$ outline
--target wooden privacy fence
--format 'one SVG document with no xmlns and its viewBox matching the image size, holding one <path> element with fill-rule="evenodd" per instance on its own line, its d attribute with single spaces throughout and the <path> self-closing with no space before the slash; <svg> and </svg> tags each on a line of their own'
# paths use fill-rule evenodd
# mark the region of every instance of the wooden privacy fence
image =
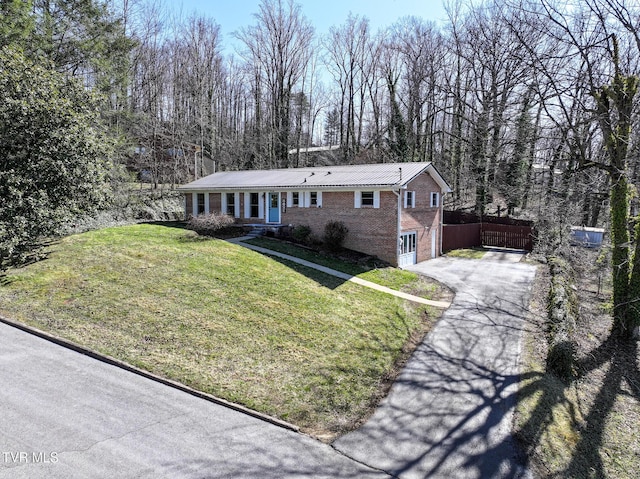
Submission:
<svg viewBox="0 0 640 479">
<path fill-rule="evenodd" d="M 469 224 L 443 224 L 442 243 L 442 248 L 443 252 L 446 252 L 457 249 L 478 247 L 482 245 L 481 227 L 481 223 L 473 223 Z"/>
<path fill-rule="evenodd" d="M 485 246 L 502 247 L 530 251 L 533 249 L 533 227 L 529 226 L 523 226 L 499 224 L 487 223 L 469 223 L 465 224 L 447 224 L 443 225 L 442 241 L 442 249 L 444 253 L 455 249 Z"/>
<path fill-rule="evenodd" d="M 522 226 L 484 223 L 481 226 L 481 240 L 483 246 L 487 246 L 502 247 L 530 251 L 533 249 L 533 228 L 529 226 Z"/>
</svg>

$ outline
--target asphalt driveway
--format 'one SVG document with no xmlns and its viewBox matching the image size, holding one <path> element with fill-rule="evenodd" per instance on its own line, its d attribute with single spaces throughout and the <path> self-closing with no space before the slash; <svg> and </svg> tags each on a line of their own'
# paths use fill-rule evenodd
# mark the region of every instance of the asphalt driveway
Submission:
<svg viewBox="0 0 640 479">
<path fill-rule="evenodd" d="M 333 445 L 337 450 L 363 463 L 402 478 L 513 478 L 530 477 L 519 458 L 511 434 L 513 411 L 517 389 L 521 339 L 535 267 L 521 262 L 515 253 L 495 252 L 480 260 L 455 259 L 443 257 L 416 265 L 410 269 L 434 278 L 454 289 L 456 293 L 453 303 L 411 358 L 388 396 L 370 419 L 359 429 L 338 439 Z"/>
</svg>

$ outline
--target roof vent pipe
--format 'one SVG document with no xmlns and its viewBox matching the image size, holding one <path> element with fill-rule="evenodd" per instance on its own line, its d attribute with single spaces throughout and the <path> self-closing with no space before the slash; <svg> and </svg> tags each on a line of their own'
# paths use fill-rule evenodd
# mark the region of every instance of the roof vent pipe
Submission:
<svg viewBox="0 0 640 479">
<path fill-rule="evenodd" d="M 400 166 L 399 171 L 400 179 L 399 181 L 401 184 L 402 180 L 402 169 Z"/>
</svg>

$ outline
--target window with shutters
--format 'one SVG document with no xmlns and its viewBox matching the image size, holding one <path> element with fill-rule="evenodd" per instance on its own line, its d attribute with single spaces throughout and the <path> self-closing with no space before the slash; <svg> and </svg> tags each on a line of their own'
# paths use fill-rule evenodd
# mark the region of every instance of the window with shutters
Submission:
<svg viewBox="0 0 640 479">
<path fill-rule="evenodd" d="M 356 191 L 354 194 L 354 208 L 380 208 L 380 191 Z"/>
<path fill-rule="evenodd" d="M 405 191 L 404 202 L 404 208 L 415 208 L 415 202 L 416 196 L 414 191 Z"/>
<path fill-rule="evenodd" d="M 365 191 L 361 192 L 361 206 L 364 207 L 373 207 L 374 205 L 374 192 L 372 191 Z"/>
<path fill-rule="evenodd" d="M 430 205 L 432 207 L 438 207 L 439 205 L 439 193 L 435 192 L 431 192 L 431 196 Z"/>
</svg>

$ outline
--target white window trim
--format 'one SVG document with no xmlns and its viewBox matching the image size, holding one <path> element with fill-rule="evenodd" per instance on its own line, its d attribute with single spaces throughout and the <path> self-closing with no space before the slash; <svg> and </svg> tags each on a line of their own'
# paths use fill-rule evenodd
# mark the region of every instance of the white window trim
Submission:
<svg viewBox="0 0 640 479">
<path fill-rule="evenodd" d="M 354 208 L 358 209 L 363 207 L 362 202 L 362 196 L 363 192 L 370 192 L 373 190 L 367 190 L 363 191 L 359 190 L 354 192 Z M 380 191 L 375 191 L 374 189 L 373 194 L 373 208 L 376 209 L 380 208 Z M 365 207 L 369 208 L 372 206 L 367 206 Z"/>
<path fill-rule="evenodd" d="M 288 192 L 287 193 L 286 201 L 286 205 L 288 208 L 295 207 L 299 207 L 297 208 L 303 207 L 304 201 L 304 193 L 302 192 L 295 191 L 290 191 Z M 293 196 L 296 192 L 298 195 L 298 205 L 294 204 L 293 200 Z"/>
<path fill-rule="evenodd" d="M 235 219 L 240 217 L 240 192 L 234 192 L 234 215 Z M 221 213 L 227 214 L 227 209 L 228 205 L 227 198 L 227 194 L 230 192 L 226 192 L 221 194 Z"/>
<path fill-rule="evenodd" d="M 195 217 L 200 215 L 198 208 L 199 208 L 198 195 L 203 194 L 204 196 L 204 210 L 202 214 L 202 215 L 206 214 L 207 199 L 208 195 L 207 193 L 203 192 L 195 192 L 197 193 L 193 193 L 193 216 Z"/>
<path fill-rule="evenodd" d="M 436 192 L 431 192 L 430 195 L 430 207 L 439 207 L 440 205 L 440 193 Z M 435 203 L 434 200 L 434 194 L 435 196 Z"/>
<path fill-rule="evenodd" d="M 250 203 L 251 193 L 245 192 L 244 193 L 244 218 L 249 220 L 251 211 L 251 207 Z"/>
<path fill-rule="evenodd" d="M 262 202 L 260 198 L 262 193 L 252 192 L 244 192 L 244 216 L 247 220 L 253 218 L 251 215 L 251 194 L 258 194 L 258 214 L 257 219 L 263 219 L 263 206 Z"/>
<path fill-rule="evenodd" d="M 416 196 L 416 192 L 414 191 L 405 191 L 404 194 L 404 208 L 415 208 Z M 411 194 L 411 204 L 409 204 L 408 197 L 410 192 Z"/>
<path fill-rule="evenodd" d="M 311 205 L 311 191 L 306 191 L 299 194 L 300 207 L 308 208 L 311 207 L 315 207 L 322 208 L 322 191 L 313 191 L 316 193 L 316 197 L 317 205 Z"/>
</svg>

